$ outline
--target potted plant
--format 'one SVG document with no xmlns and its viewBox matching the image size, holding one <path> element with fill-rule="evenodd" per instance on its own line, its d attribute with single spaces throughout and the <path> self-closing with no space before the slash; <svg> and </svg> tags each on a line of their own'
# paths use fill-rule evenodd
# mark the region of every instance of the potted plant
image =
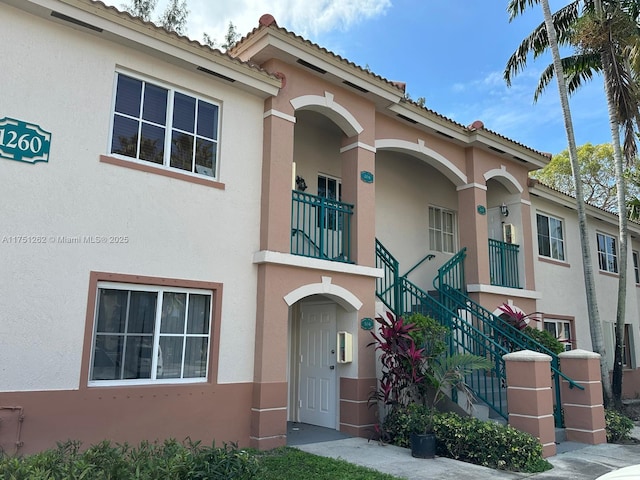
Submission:
<svg viewBox="0 0 640 480">
<path fill-rule="evenodd" d="M 465 392 L 469 403 L 473 397 L 464 381 L 465 376 L 477 369 L 488 369 L 492 364 L 485 358 L 468 354 L 445 355 L 446 345 L 445 338 L 448 330 L 433 319 L 419 314 L 412 315 L 407 323 L 402 317 L 396 317 L 389 313 L 386 318 L 378 318 L 379 332 L 371 332 L 375 340 L 372 344 L 380 353 L 380 361 L 382 365 L 382 375 L 380 379 L 380 387 L 369 399 L 374 403 L 382 403 L 387 412 L 400 411 L 407 414 L 412 455 L 421 458 L 432 458 L 435 454 L 436 443 L 433 428 L 436 408 L 446 394 L 454 388 Z M 380 437 L 385 437 L 385 432 L 379 430 Z"/>
</svg>

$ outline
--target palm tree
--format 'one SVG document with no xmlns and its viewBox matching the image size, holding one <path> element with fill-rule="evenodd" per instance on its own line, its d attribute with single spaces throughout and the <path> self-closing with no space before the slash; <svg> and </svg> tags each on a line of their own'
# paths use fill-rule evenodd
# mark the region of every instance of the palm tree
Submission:
<svg viewBox="0 0 640 480">
<path fill-rule="evenodd" d="M 633 75 L 640 65 L 640 36 L 637 21 L 640 11 L 640 2 L 636 0 L 593 0 L 584 2 L 583 17 L 579 17 L 578 2 L 573 2 L 554 15 L 554 23 L 563 32 L 560 37 L 563 43 L 577 46 L 577 53 L 561 60 L 567 74 L 567 84 L 570 93 L 578 89 L 584 81 L 591 79 L 594 72 L 602 72 L 610 122 L 615 170 L 617 204 L 619 216 L 619 228 L 621 268 L 619 274 L 618 299 L 616 317 L 616 341 L 611 391 L 615 407 L 622 408 L 622 361 L 627 290 L 628 242 L 626 187 L 624 168 L 636 160 L 635 126 L 640 124 L 639 98 L 637 82 Z M 545 50 L 545 39 L 539 28 L 520 47 L 509 60 L 505 74 L 507 81 L 511 71 L 516 72 L 529 47 L 535 55 Z M 554 70 L 550 65 L 543 73 L 534 96 L 535 100 L 553 78 Z M 621 148 L 620 127 L 624 129 L 624 153 Z M 603 376 L 603 385 L 607 385 L 607 376 Z M 538 41 L 533 43 L 530 38 L 534 38 Z"/>
<path fill-rule="evenodd" d="M 568 97 L 568 88 L 559 50 L 558 37 L 550 9 L 548 0 L 510 0 L 507 8 L 511 21 L 528 7 L 539 3 L 542 8 L 544 19 L 544 29 L 539 28 L 537 32 L 538 36 L 530 41 L 529 45 L 539 54 L 547 48 L 541 46 L 546 43 L 551 51 L 553 62 L 553 69 L 555 73 L 568 143 L 569 155 L 575 184 L 576 200 L 583 264 L 585 288 L 590 329 L 593 350 L 601 355 L 601 374 L 605 405 L 611 397 L 610 385 L 608 380 L 609 370 L 606 360 L 606 352 L 603 339 L 603 332 L 597 304 L 590 244 L 587 228 L 586 211 L 574 132 Z M 558 24 L 570 18 L 577 7 L 578 2 L 573 2 L 563 10 L 562 15 L 555 17 Z M 509 75 L 505 74 L 506 81 L 510 85 L 510 72 L 516 73 L 526 65 L 526 54 L 514 67 L 508 70 Z M 565 30 L 560 30 L 564 42 L 568 35 Z"/>
</svg>

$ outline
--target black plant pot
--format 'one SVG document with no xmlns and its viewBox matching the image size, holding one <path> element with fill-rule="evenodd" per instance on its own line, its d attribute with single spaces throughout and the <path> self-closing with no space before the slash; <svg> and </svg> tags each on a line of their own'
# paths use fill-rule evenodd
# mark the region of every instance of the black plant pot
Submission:
<svg viewBox="0 0 640 480">
<path fill-rule="evenodd" d="M 420 458 L 434 458 L 436 453 L 436 437 L 434 433 L 420 434 L 412 433 L 410 437 L 411 453 L 413 457 Z"/>
</svg>

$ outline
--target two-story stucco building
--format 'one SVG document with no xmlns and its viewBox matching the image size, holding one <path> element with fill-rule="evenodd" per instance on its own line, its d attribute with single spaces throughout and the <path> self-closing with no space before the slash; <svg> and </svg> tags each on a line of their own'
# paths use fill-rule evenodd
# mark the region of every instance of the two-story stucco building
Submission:
<svg viewBox="0 0 640 480">
<path fill-rule="evenodd" d="M 278 26 L 269 14 L 228 53 L 222 53 L 92 0 L 0 0 L 3 37 L 23 39 L 6 51 L 0 119 L 0 367 L 0 448 L 28 453 L 53 446 L 60 439 L 135 441 L 171 437 L 235 442 L 265 449 L 286 443 L 286 421 L 300 421 L 366 437 L 376 419 L 367 402 L 377 376 L 370 329 L 382 300 L 415 311 L 421 293 L 390 292 L 402 278 L 426 294 L 443 265 L 464 258 L 464 289 L 470 300 L 491 312 L 504 303 L 545 314 L 545 326 L 574 347 L 591 349 L 583 292 L 576 222 L 570 198 L 528 181 L 528 172 L 545 166 L 549 157 L 487 129 L 480 121 L 466 127 L 405 99 L 404 85 L 388 81 Z M 605 321 L 613 322 L 615 280 L 613 243 L 605 240 L 599 285 Z M 629 378 L 633 377 L 638 355 L 638 293 L 629 289 Z M 615 236 L 615 216 L 592 209 L 593 235 Z M 629 395 L 639 389 L 628 383 Z"/>
</svg>

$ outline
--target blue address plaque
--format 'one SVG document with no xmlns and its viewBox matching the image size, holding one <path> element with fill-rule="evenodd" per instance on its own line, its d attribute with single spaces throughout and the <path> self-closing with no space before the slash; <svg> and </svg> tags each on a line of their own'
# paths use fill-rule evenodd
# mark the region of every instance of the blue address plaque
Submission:
<svg viewBox="0 0 640 480">
<path fill-rule="evenodd" d="M 4 116 L 0 121 L 0 158 L 12 160 L 34 164 L 38 162 L 48 162 L 51 139 L 51 133 L 44 130 L 38 125 Z"/>
<path fill-rule="evenodd" d="M 374 174 L 368 171 L 361 171 L 360 176 L 362 181 L 366 183 L 373 183 L 374 179 Z"/>
</svg>

